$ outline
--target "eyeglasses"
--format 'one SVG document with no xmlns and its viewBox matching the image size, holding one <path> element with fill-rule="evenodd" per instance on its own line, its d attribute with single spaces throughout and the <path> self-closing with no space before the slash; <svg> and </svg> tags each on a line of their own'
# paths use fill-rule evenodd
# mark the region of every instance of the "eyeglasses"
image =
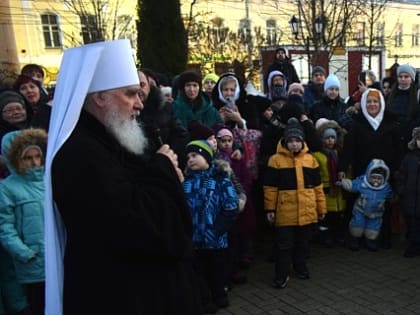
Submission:
<svg viewBox="0 0 420 315">
<path fill-rule="evenodd" d="M 14 106 L 16 107 L 12 107 L 2 110 L 2 114 L 9 115 L 15 112 L 22 112 L 26 110 L 23 107 L 19 106 Z"/>
</svg>

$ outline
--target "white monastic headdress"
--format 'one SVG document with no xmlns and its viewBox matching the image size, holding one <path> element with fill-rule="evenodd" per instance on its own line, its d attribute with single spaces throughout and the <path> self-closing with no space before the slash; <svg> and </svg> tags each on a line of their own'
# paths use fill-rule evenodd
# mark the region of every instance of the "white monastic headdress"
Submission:
<svg viewBox="0 0 420 315">
<path fill-rule="evenodd" d="M 139 84 L 138 76 L 132 53 L 130 42 L 126 40 L 115 40 L 117 41 L 100 42 L 68 49 L 64 53 L 59 72 L 53 103 L 48 139 L 45 181 L 46 185 L 45 194 L 45 240 L 46 292 L 45 315 L 63 315 L 63 284 L 64 268 L 63 264 L 65 245 L 65 227 L 62 222 L 60 215 L 53 200 L 51 182 L 51 169 L 53 158 L 71 134 L 77 123 L 86 95 L 90 93 Z"/>
</svg>

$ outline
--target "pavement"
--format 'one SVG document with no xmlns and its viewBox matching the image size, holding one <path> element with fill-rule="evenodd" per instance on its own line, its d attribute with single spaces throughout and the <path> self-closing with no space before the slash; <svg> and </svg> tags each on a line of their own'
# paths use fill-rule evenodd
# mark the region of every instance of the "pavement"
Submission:
<svg viewBox="0 0 420 315">
<path fill-rule="evenodd" d="M 276 289 L 271 287 L 274 271 L 274 265 L 268 261 L 271 245 L 271 241 L 257 242 L 255 260 L 248 271 L 248 283 L 237 285 L 229 292 L 230 306 L 217 312 L 221 315 L 228 314 L 371 314 L 420 314 L 420 257 L 408 258 L 402 257 L 407 242 L 399 235 L 394 235 L 392 249 L 381 249 L 377 252 L 370 252 L 365 249 L 355 252 L 343 247 L 325 248 L 318 244 L 311 244 L 311 257 L 306 261 L 312 277 L 308 280 L 302 280 L 292 275 L 286 289 Z"/>
</svg>

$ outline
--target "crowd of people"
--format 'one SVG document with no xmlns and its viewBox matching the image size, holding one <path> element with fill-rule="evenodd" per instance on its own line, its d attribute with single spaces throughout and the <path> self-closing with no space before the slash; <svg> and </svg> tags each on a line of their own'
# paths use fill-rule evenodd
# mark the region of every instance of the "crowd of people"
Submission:
<svg viewBox="0 0 420 315">
<path fill-rule="evenodd" d="M 306 262 L 311 243 L 315 241 L 326 247 L 346 246 L 353 251 L 364 249 L 374 252 L 392 247 L 393 217 L 403 218 L 407 247 L 402 256 L 411 257 L 420 256 L 420 172 L 420 93 L 415 82 L 416 70 L 409 64 L 398 65 L 395 76 L 379 81 L 372 70 L 361 71 L 357 90 L 345 99 L 337 76 L 318 64 L 312 67 L 311 80 L 305 85 L 301 83 L 285 49 L 281 47 L 275 51 L 273 63 L 264 74 L 265 94 L 248 89 L 240 74 L 231 71 L 221 74 L 185 71 L 170 80 L 150 69 L 136 67 L 128 40 L 115 40 L 66 49 L 54 94 L 45 90 L 43 67 L 35 64 L 25 65 L 13 85 L 0 89 L 0 315 L 125 314 L 211 314 L 229 306 L 229 289 L 246 281 L 254 258 L 255 242 L 262 233 L 273 241 L 272 251 L 266 254 L 274 264 L 271 285 L 277 289 L 285 289 L 293 274 L 304 281 L 311 278 Z"/>
</svg>

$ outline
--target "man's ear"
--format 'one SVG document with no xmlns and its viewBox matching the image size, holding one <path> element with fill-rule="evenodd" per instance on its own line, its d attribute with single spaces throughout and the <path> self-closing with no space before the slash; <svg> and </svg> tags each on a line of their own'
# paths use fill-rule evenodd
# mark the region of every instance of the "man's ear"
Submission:
<svg viewBox="0 0 420 315">
<path fill-rule="evenodd" d="M 107 95 L 106 91 L 101 91 L 103 92 L 96 92 L 91 95 L 93 96 L 91 96 L 95 104 L 97 104 L 97 106 L 103 108 L 107 103 Z"/>
</svg>

